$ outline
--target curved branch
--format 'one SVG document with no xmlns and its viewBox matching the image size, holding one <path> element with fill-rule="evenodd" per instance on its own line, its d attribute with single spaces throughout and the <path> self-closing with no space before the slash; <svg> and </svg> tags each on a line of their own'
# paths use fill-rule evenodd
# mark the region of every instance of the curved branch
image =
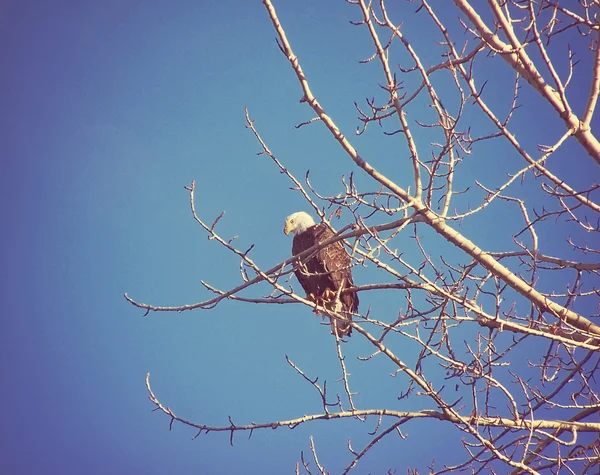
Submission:
<svg viewBox="0 0 600 475">
<path fill-rule="evenodd" d="M 541 420 L 525 420 L 519 421 L 503 418 L 475 417 L 477 418 L 453 416 L 432 410 L 414 411 L 399 411 L 387 409 L 370 409 L 306 415 L 298 418 L 274 421 L 263 423 L 255 423 L 236 425 L 230 421 L 230 425 L 216 426 L 196 423 L 176 415 L 173 410 L 161 403 L 154 393 L 150 385 L 150 373 L 146 374 L 146 387 L 148 391 L 150 401 L 156 406 L 156 410 L 160 410 L 171 418 L 172 422 L 176 421 L 199 430 L 198 435 L 204 432 L 227 432 L 250 431 L 258 429 L 275 429 L 279 427 L 286 427 L 293 429 L 302 424 L 318 420 L 328 420 L 350 418 L 358 416 L 378 416 L 405 419 L 427 418 L 461 424 L 475 424 L 488 427 L 509 427 L 514 429 L 525 430 L 551 429 L 584 432 L 600 432 L 600 423 L 588 422 Z"/>
<path fill-rule="evenodd" d="M 523 46 L 516 37 L 495 0 L 490 2 L 494 11 L 496 18 L 502 25 L 505 33 L 511 41 L 511 45 L 508 45 L 501 40 L 498 35 L 492 32 L 467 0 L 453 0 L 457 7 L 463 12 L 492 50 L 498 52 L 504 60 L 520 74 L 535 90 L 539 92 L 556 111 L 563 120 L 565 124 L 589 155 L 600 165 L 600 144 L 593 134 L 588 126 L 584 125 L 561 98 L 560 94 L 546 83 L 534 64 L 525 51 Z"/>
</svg>

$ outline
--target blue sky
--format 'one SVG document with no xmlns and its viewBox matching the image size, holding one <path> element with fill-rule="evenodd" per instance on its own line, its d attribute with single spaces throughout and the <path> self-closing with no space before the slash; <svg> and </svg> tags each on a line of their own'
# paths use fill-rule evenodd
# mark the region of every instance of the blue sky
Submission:
<svg viewBox="0 0 600 475">
<path fill-rule="evenodd" d="M 281 232 L 285 215 L 307 207 L 261 150 L 244 123 L 245 105 L 270 149 L 299 179 L 310 169 L 312 183 L 326 195 L 340 192 L 340 177 L 356 169 L 319 124 L 297 130 L 293 126 L 312 117 L 308 106 L 298 103 L 301 95 L 295 76 L 276 46 L 274 30 L 260 1 L 193 2 L 133 1 L 30 3 L 5 0 L 0 7 L 0 50 L 4 72 L 0 77 L 0 154 L 3 158 L 0 194 L 3 217 L 1 375 L 3 383 L 0 458 L 0 471 L 17 475 L 35 473 L 89 474 L 120 473 L 290 473 L 312 434 L 325 464 L 334 474 L 350 462 L 345 440 L 359 448 L 369 440 L 365 423 L 342 421 L 255 433 L 250 441 L 241 433 L 230 448 L 227 434 L 209 434 L 192 441 L 193 430 L 177 424 L 169 431 L 167 417 L 152 412 L 143 381 L 148 371 L 157 397 L 181 416 L 206 424 L 227 424 L 228 414 L 238 423 L 296 417 L 320 410 L 314 391 L 286 363 L 285 354 L 309 374 L 336 384 L 340 369 L 328 329 L 302 306 L 261 306 L 227 302 L 208 312 L 144 315 L 123 299 L 124 292 L 143 302 L 164 305 L 193 303 L 208 297 L 200 279 L 225 290 L 240 283 L 237 260 L 207 238 L 190 216 L 188 194 L 183 187 L 196 179 L 198 213 L 209 222 L 226 209 L 218 229 L 226 238 L 237 234 L 240 249 L 254 243 L 253 259 L 266 269 L 290 256 L 291 240 Z M 372 53 L 365 32 L 348 25 L 357 12 L 347 3 L 310 1 L 274 3 L 316 95 L 349 137 L 358 126 L 353 101 L 380 95 L 378 66 L 357 64 Z M 405 454 L 427 461 L 442 450 L 448 462 L 457 461 L 458 440 L 432 451 L 431 432 L 443 434 L 441 423 L 420 422 L 406 426 L 411 437 L 400 444 L 389 438 L 364 465 L 375 474 L 404 465 Z M 370 353 L 366 343 L 354 340 L 346 348 L 361 405 L 398 407 L 399 380 L 386 376 L 393 368 L 384 362 L 372 366 L 356 364 L 354 357 Z M 411 184 L 406 150 L 374 129 L 356 141 L 375 165 L 404 186 Z M 464 223 L 462 231 L 491 250 L 503 250 L 512 243 L 510 233 L 497 232 L 511 217 L 499 209 L 482 223 Z M 486 174 L 490 187 L 502 182 L 508 160 L 515 171 L 521 164 L 512 151 L 491 147 L 464 177 L 466 184 L 478 172 Z M 515 117 L 515 127 L 529 146 L 562 132 L 560 121 L 548 113 L 543 129 L 535 125 L 536 115 L 524 111 Z M 571 160 L 555 166 L 569 178 L 584 181 L 589 162 L 576 146 L 567 145 L 564 152 Z M 427 26 L 414 19 L 405 28 L 429 65 L 439 60 L 439 53 L 425 48 Z M 394 319 L 399 305 L 392 294 L 361 298 L 361 302 Z M 492 83 L 511 76 L 505 64 L 490 61 Z M 399 18 L 413 14 L 414 4 L 391 9 Z M 589 86 L 584 83 L 571 100 L 582 105 Z M 506 92 L 499 88 L 489 99 L 502 108 Z M 419 130 L 415 139 L 425 148 L 432 139 Z M 399 356 L 413 358 L 408 344 Z M 357 283 L 368 283 L 366 273 L 356 277 Z M 558 250 L 565 242 L 549 239 Z"/>
</svg>

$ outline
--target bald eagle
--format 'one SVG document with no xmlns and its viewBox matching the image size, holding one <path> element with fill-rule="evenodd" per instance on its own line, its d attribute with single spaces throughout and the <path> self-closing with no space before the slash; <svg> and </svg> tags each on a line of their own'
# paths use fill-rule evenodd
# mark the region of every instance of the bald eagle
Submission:
<svg viewBox="0 0 600 475">
<path fill-rule="evenodd" d="M 337 312 L 346 320 L 350 321 L 353 313 L 358 311 L 359 300 L 356 292 L 348 292 L 341 295 L 342 290 L 353 286 L 353 281 L 350 258 L 342 243 L 338 241 L 300 259 L 295 273 L 296 277 L 307 295 L 307 299 L 311 300 L 327 309 Z M 314 245 L 325 241 L 335 235 L 325 223 L 316 224 L 310 215 L 304 212 L 296 212 L 287 217 L 284 226 L 284 234 L 288 235 L 291 231 L 294 235 L 292 249 L 292 254 L 296 256 Z M 331 317 L 332 333 L 339 337 L 350 336 L 352 329 L 351 325 L 341 320 Z"/>
</svg>

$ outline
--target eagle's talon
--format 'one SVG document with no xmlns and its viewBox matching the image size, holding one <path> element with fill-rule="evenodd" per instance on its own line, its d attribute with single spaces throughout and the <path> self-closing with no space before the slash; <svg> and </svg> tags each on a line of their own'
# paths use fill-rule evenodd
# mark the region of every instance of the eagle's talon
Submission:
<svg viewBox="0 0 600 475">
<path fill-rule="evenodd" d="M 319 300 L 323 301 L 321 299 L 313 293 L 312 292 L 308 294 L 307 293 L 306 299 L 311 302 L 315 303 L 315 307 L 313 308 L 313 312 L 315 315 L 319 315 L 321 313 L 319 309 Z"/>
<path fill-rule="evenodd" d="M 331 302 L 336 300 L 337 296 L 336 292 L 332 291 L 330 288 L 326 288 L 321 297 L 324 302 Z"/>
</svg>

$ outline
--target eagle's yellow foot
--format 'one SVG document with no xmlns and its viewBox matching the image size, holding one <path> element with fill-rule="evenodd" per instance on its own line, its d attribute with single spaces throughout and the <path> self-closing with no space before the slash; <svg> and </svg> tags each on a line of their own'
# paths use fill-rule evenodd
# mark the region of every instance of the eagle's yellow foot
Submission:
<svg viewBox="0 0 600 475">
<path fill-rule="evenodd" d="M 314 303 L 315 303 L 316 307 L 313 309 L 313 313 L 317 314 L 316 315 L 320 314 L 319 307 L 319 300 L 323 301 L 321 299 L 313 293 L 309 293 L 308 295 L 307 293 L 306 299 Z"/>
<path fill-rule="evenodd" d="M 328 288 L 326 288 L 321 297 L 323 302 L 327 301 L 328 302 L 334 301 L 337 297 L 337 293 Z"/>
<path fill-rule="evenodd" d="M 312 312 L 317 315 L 321 314 L 324 320 L 325 316 L 322 312 L 321 308 L 326 308 L 326 304 L 333 302 L 337 298 L 337 294 L 333 291 L 328 288 L 320 295 L 316 295 L 313 293 L 307 294 L 307 300 L 314 302 L 316 306 Z"/>
</svg>

